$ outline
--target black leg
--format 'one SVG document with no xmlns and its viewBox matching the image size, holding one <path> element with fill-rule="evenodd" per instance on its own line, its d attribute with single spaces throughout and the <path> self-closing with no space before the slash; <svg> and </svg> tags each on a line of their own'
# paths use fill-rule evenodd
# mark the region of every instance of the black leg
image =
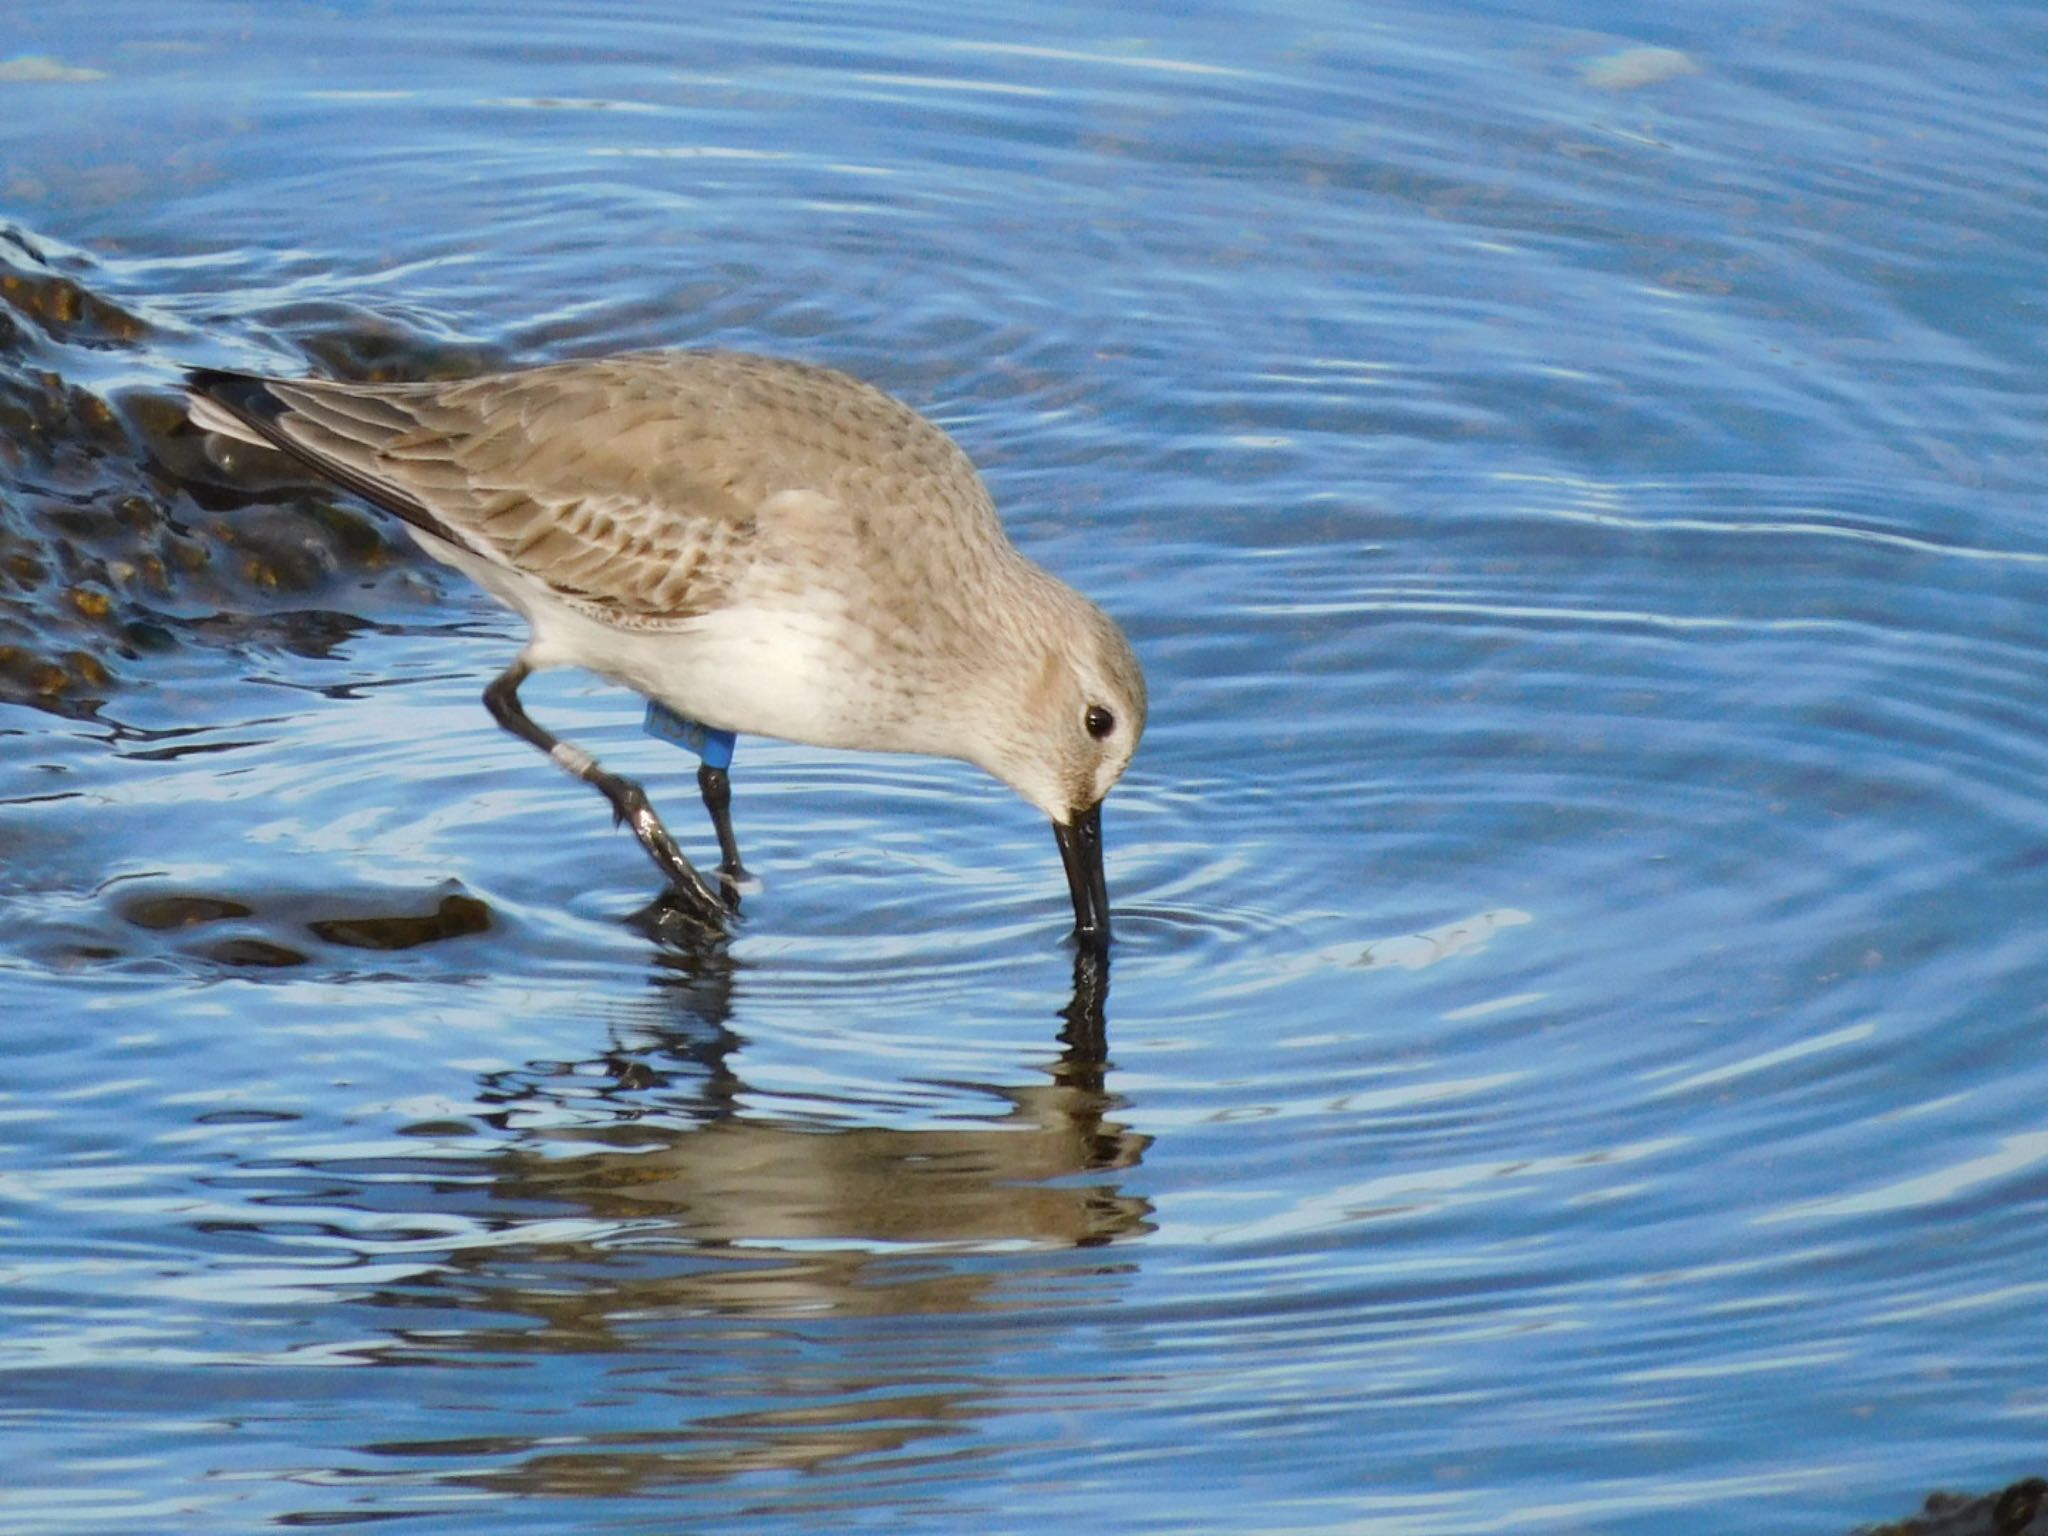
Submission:
<svg viewBox="0 0 2048 1536">
<path fill-rule="evenodd" d="M 529 718 L 518 700 L 518 688 L 532 670 L 522 657 L 491 683 L 484 692 L 484 702 L 498 725 L 543 751 L 562 769 L 598 788 L 612 806 L 616 821 L 630 826 L 652 860 L 682 898 L 689 902 L 709 924 L 721 924 L 724 913 L 723 903 L 679 849 L 637 782 L 612 774 L 584 751 L 560 740 Z"/>
<path fill-rule="evenodd" d="M 705 763 L 698 769 L 698 783 L 704 802 L 712 820 L 721 852 L 720 872 L 727 904 L 736 910 L 739 904 L 739 885 L 746 879 L 730 818 L 730 784 L 726 770 Z"/>
</svg>

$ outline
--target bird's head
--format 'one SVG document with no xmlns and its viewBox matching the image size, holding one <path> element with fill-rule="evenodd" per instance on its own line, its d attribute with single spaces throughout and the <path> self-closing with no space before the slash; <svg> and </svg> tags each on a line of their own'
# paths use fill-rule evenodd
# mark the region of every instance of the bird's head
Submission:
<svg viewBox="0 0 2048 1536">
<path fill-rule="evenodd" d="M 970 757 L 1047 815 L 1058 838 L 1074 902 L 1077 936 L 1084 944 L 1107 945 L 1109 917 L 1100 828 L 1101 803 L 1129 766 L 1147 722 L 1147 693 L 1142 669 L 1123 631 L 1101 608 L 1050 578 L 1033 603 L 1033 623 L 1006 631 L 999 665 L 1006 682 L 1000 692 L 1004 707 L 995 711 Z"/>
</svg>

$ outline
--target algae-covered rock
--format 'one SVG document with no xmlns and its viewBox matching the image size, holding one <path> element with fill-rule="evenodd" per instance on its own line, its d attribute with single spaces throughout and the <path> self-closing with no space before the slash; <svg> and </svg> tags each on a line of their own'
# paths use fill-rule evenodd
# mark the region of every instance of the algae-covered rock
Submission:
<svg viewBox="0 0 2048 1536">
<path fill-rule="evenodd" d="M 405 537 L 366 509 L 293 471 L 280 457 L 252 450 L 226 463 L 187 419 L 178 365 L 189 339 L 114 296 L 90 257 L 0 224 L 0 699 L 70 715 L 89 715 L 128 679 L 141 658 L 180 642 L 225 643 L 282 612 L 321 607 L 366 578 L 413 565 L 415 555 Z M 405 355 L 403 327 L 363 321 L 359 361 L 396 369 Z M 346 359 L 349 312 L 307 317 L 318 348 Z M 474 350 L 428 341 L 413 351 L 419 372 L 471 363 Z"/>
<path fill-rule="evenodd" d="M 1880 1526 L 1859 1528 L 1852 1536 L 2023 1536 L 2048 1531 L 2048 1520 L 2040 1519 L 2044 1499 L 2048 1499 L 2048 1481 L 2035 1477 L 2016 1482 L 1997 1493 L 1979 1496 L 1948 1492 L 1931 1493 L 1919 1513 L 1904 1520 Z"/>
</svg>

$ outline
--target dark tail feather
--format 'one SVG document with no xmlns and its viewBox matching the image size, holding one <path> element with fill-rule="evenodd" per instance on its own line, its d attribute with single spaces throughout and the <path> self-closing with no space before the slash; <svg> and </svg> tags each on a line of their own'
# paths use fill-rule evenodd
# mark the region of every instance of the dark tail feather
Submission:
<svg viewBox="0 0 2048 1536">
<path fill-rule="evenodd" d="M 197 368 L 186 372 L 188 389 L 248 427 L 266 443 L 325 478 L 422 531 L 460 547 L 464 542 L 451 533 L 421 502 L 390 483 L 371 478 L 297 440 L 284 427 L 292 409 L 272 391 L 271 382 L 259 376 L 224 370 Z"/>
<path fill-rule="evenodd" d="M 291 445 L 277 437 L 276 424 L 286 409 L 270 392 L 267 381 L 257 376 L 216 369 L 197 368 L 187 371 L 186 382 L 190 390 L 224 409 L 274 443 L 283 451 L 294 452 Z"/>
</svg>

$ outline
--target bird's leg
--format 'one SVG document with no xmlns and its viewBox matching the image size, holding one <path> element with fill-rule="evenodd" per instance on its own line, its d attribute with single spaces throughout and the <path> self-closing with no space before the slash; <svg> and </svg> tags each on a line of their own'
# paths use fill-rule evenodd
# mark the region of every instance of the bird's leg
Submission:
<svg viewBox="0 0 2048 1536">
<path fill-rule="evenodd" d="M 518 699 L 518 688 L 533 670 L 522 656 L 486 688 L 483 700 L 498 725 L 543 751 L 562 769 L 598 788 L 612 806 L 616 821 L 629 825 L 654 863 L 675 889 L 709 924 L 721 924 L 725 905 L 679 849 L 637 782 L 608 772 L 591 755 L 559 739 L 527 717 Z"/>
<path fill-rule="evenodd" d="M 701 794 L 712 821 L 721 852 L 720 872 L 726 901 L 734 910 L 738 908 L 740 884 L 748 878 L 742 865 L 730 817 L 730 786 L 727 770 L 707 763 L 700 766 L 697 777 Z"/>
</svg>

